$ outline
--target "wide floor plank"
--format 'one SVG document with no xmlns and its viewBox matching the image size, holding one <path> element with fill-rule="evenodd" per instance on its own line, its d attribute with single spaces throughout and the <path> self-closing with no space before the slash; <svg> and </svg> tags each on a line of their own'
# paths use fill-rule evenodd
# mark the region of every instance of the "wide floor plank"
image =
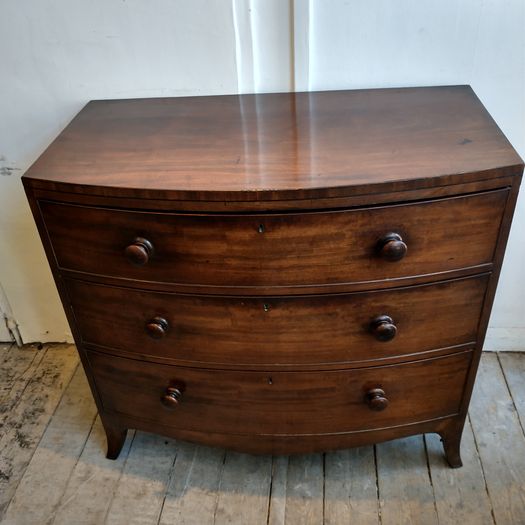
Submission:
<svg viewBox="0 0 525 525">
<path fill-rule="evenodd" d="M 436 434 L 429 434 L 425 436 L 431 475 L 438 516 L 440 525 L 455 525 L 459 523 L 463 525 L 489 525 L 493 524 L 491 503 L 486 489 L 484 475 L 475 444 L 470 421 L 467 420 L 463 434 L 461 448 L 463 467 L 458 469 L 451 469 L 446 462 L 440 437 Z"/>
<path fill-rule="evenodd" d="M 170 473 L 176 456 L 176 445 L 174 440 L 167 439 L 160 436 L 141 432 L 137 432 L 131 448 L 107 515 L 107 525 L 144 525 L 157 524 L 159 520 L 170 477 Z"/>
<path fill-rule="evenodd" d="M 58 505 L 53 524 L 62 525 L 78 524 L 87 525 L 98 525 L 104 522 L 115 493 L 134 435 L 133 431 L 129 432 L 125 443 L 117 460 L 109 460 L 105 458 L 106 442 L 105 433 L 99 417 L 97 417 L 91 431 L 88 439 L 68 481 L 66 488 Z"/>
<path fill-rule="evenodd" d="M 17 402 L 10 410 L 4 422 L 3 434 L 0 438 L 0 518 L 2 517 L 22 477 L 58 403 L 78 364 L 78 358 L 75 347 L 70 345 L 54 345 L 47 349 L 40 364 L 34 371 Z"/>
<path fill-rule="evenodd" d="M 379 506 L 377 489 L 374 447 L 370 446 L 326 453 L 325 464 L 325 525 L 338 525 L 349 521 L 351 516 L 351 522 L 361 525 L 377 525 L 379 521 Z"/>
<path fill-rule="evenodd" d="M 522 429 L 525 431 L 525 353 L 516 353 L 507 352 L 505 353 L 499 353 L 498 355 L 511 395 L 514 404 L 518 413 Z"/>
<path fill-rule="evenodd" d="M 19 348 L 13 344 L 11 345 L 2 345 L 2 351 L 0 355 L 0 433 L 2 432 L 5 420 L 14 407 L 18 402 L 28 383 L 32 378 L 46 353 L 48 347 L 35 344 L 29 345 Z"/>
<path fill-rule="evenodd" d="M 289 457 L 287 456 L 277 456 L 272 458 L 272 481 L 270 495 L 270 500 L 268 518 L 268 525 L 281 525 L 285 523 L 286 515 L 286 504 L 287 476 Z"/>
<path fill-rule="evenodd" d="M 494 513 L 495 520 L 498 525 L 525 523 L 525 439 L 514 404 L 511 398 L 496 354 L 486 352 L 482 357 L 470 407 L 470 417 Z"/>
<path fill-rule="evenodd" d="M 256 456 L 228 451 L 225 461 L 219 491 L 219 497 L 215 517 L 215 524 L 219 525 L 228 524 L 234 524 L 243 525 L 247 523 L 251 525 L 266 525 L 270 493 L 272 462 L 271 456 Z"/>
<path fill-rule="evenodd" d="M 282 488 L 284 484 L 286 496 L 285 507 L 278 513 L 279 503 L 274 503 L 273 498 L 276 493 L 272 492 L 272 498 L 270 502 L 270 523 L 282 525 L 311 524 L 323 523 L 324 471 L 323 454 L 311 454 L 307 455 L 289 456 L 287 464 L 287 468 L 275 471 L 273 482 L 276 486 Z M 284 521 L 276 521 L 279 516 Z"/>
<path fill-rule="evenodd" d="M 52 521 L 65 488 L 88 437 L 96 415 L 96 406 L 91 396 L 87 380 L 82 367 L 78 367 L 61 400 L 18 486 L 16 493 L 7 510 L 4 520 L 5 524 L 44 524 Z"/>
<path fill-rule="evenodd" d="M 190 443 L 178 442 L 177 447 L 177 456 L 171 476 L 171 482 L 168 489 L 160 519 L 159 525 L 213 525 L 219 496 L 219 488 L 225 460 L 225 450 L 195 445 Z"/>
<path fill-rule="evenodd" d="M 12 373 L 12 366 L 9 360 L 10 349 L 13 347 L 13 343 L 3 342 L 0 345 L 0 402 L 3 400 L 5 395 L 9 393 L 9 387 L 8 378 Z"/>
<path fill-rule="evenodd" d="M 427 466 L 427 457 L 422 435 L 410 437 L 376 445 L 378 481 L 382 525 L 414 524 L 423 525 L 433 525 L 438 523 L 438 519 L 435 504 L 433 490 Z"/>
</svg>

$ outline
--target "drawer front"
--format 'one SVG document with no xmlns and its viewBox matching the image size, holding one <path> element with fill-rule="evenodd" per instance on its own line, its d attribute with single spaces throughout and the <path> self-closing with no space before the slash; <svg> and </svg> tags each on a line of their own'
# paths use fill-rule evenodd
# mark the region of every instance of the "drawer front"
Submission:
<svg viewBox="0 0 525 525">
<path fill-rule="evenodd" d="M 142 358 L 155 357 L 174 359 L 194 366 L 241 365 L 259 365 L 272 366 L 354 362 L 396 357 L 475 341 L 478 322 L 488 277 L 483 275 L 447 282 L 375 292 L 317 296 L 291 297 L 240 298 L 195 296 L 139 291 L 93 284 L 74 280 L 66 281 L 82 342 L 139 354 Z"/>
<path fill-rule="evenodd" d="M 506 189 L 467 196 L 401 205 L 354 210 L 292 214 L 246 215 L 191 215 L 150 213 L 86 207 L 40 201 L 40 207 L 59 267 L 88 273 L 136 280 L 194 285 L 258 287 L 320 285 L 372 281 L 430 274 L 491 263 L 508 191 Z M 396 261 L 388 260 L 403 256 L 404 246 L 408 249 L 402 259 Z"/>
<path fill-rule="evenodd" d="M 244 434 L 309 434 L 343 432 L 398 426 L 453 415 L 458 413 L 472 352 L 465 352 L 451 356 L 398 365 L 346 371 L 316 372 L 249 372 L 195 369 L 155 364 L 91 352 L 89 358 L 104 409 L 187 430 Z"/>
</svg>

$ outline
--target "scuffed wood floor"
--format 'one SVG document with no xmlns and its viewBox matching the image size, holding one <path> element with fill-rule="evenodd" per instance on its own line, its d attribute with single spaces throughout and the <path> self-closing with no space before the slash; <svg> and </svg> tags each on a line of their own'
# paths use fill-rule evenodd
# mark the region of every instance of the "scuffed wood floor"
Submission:
<svg viewBox="0 0 525 525">
<path fill-rule="evenodd" d="M 463 468 L 455 470 L 446 467 L 437 435 L 418 436 L 370 447 L 297 457 L 257 457 L 193 445 L 139 432 L 129 432 L 127 441 L 118 461 L 105 460 L 105 437 L 73 345 L 26 346 L 22 349 L 0 343 L 0 516 L 5 524 L 211 524 L 236 523 L 245 525 L 260 524 L 441 524 L 525 524 L 525 353 L 484 354 L 462 443 Z"/>
</svg>

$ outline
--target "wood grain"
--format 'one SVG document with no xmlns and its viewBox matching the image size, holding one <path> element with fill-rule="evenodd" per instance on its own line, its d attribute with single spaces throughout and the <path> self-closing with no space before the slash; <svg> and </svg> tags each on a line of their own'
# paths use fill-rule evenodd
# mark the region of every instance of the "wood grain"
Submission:
<svg viewBox="0 0 525 525">
<path fill-rule="evenodd" d="M 381 185 L 382 189 L 378 188 L 378 193 L 365 193 L 375 188 L 365 187 L 351 195 L 314 198 L 275 200 L 254 199 L 257 193 L 250 194 L 252 199 L 247 201 L 237 200 L 202 200 L 196 201 L 159 199 L 121 196 L 117 200 L 109 195 L 93 195 L 86 192 L 74 193 L 76 186 L 68 185 L 67 189 L 53 190 L 55 183 L 33 180 L 29 183 L 24 178 L 26 194 L 37 200 L 48 200 L 100 207 L 165 212 L 174 212 L 207 213 L 214 212 L 223 213 L 288 211 L 332 209 L 341 209 L 356 206 L 367 206 L 423 200 L 474 193 L 490 190 L 511 187 L 515 177 L 520 174 L 519 168 L 507 166 L 484 171 L 470 176 L 463 174 L 459 177 L 471 182 L 459 182 L 454 175 L 423 179 L 408 182 Z M 392 185 L 390 191 L 385 190 Z"/>
<path fill-rule="evenodd" d="M 192 215 L 149 213 L 77 206 L 41 201 L 39 205 L 58 267 L 80 272 L 148 282 L 160 282 L 220 287 L 303 286 L 393 279 L 416 275 L 432 274 L 491 263 L 508 192 L 504 189 L 474 195 L 400 205 L 340 211 L 262 215 L 222 215 L 212 214 Z M 408 253 L 402 260 L 395 262 L 385 261 L 377 252 L 377 241 L 391 231 L 401 234 L 408 246 Z M 154 248 L 154 254 L 146 265 L 129 264 L 124 251 L 137 237 L 146 238 Z"/>
<path fill-rule="evenodd" d="M 221 371 L 220 377 L 216 371 L 163 365 L 109 356 L 91 351 L 89 358 L 99 393 L 103 400 L 105 411 L 119 413 L 181 429 L 193 431 L 225 433 L 224 445 L 228 444 L 228 434 L 244 435 L 247 441 L 255 434 L 303 435 L 347 432 L 408 424 L 457 414 L 472 353 L 464 352 L 452 356 L 423 360 L 400 365 L 343 371 L 311 372 L 275 372 Z M 161 404 L 160 399 L 167 385 L 173 381 L 184 383 L 185 389 L 182 400 L 175 410 L 168 410 Z M 381 412 L 371 411 L 366 402 L 365 393 L 374 386 L 383 387 L 390 401 L 388 409 Z M 261 443 L 260 452 L 267 452 Z"/>
<path fill-rule="evenodd" d="M 386 183 L 409 184 L 413 187 L 426 178 L 453 174 L 460 182 L 468 174 L 505 166 L 515 166 L 519 172 L 522 162 L 468 85 L 441 87 L 175 98 L 136 100 L 95 101 L 88 104 L 30 169 L 24 182 L 37 186 L 40 179 L 50 188 L 96 194 L 194 200 L 244 200 L 306 198 L 339 195 Z"/>
<path fill-rule="evenodd" d="M 90 102 L 24 176 L 24 185 L 109 443 L 108 458 L 117 457 L 129 428 L 248 452 L 301 453 L 364 445 L 432 431 L 442 436 L 450 465 L 460 466 L 460 441 L 519 187 L 523 163 L 469 87 L 450 87 Z M 107 476 L 97 467 L 86 492 L 102 499 L 102 507 L 92 513 L 103 521 L 121 469 Z M 83 471 L 74 471 L 66 492 L 69 496 L 57 516 L 65 522 L 74 518 L 70 505 Z M 217 518 L 217 498 L 204 498 L 207 520 Z M 297 515 L 297 519 L 318 518 L 318 505 Z M 224 463 L 213 469 L 213 482 L 221 483 Z M 416 516 L 418 508 L 410 505 L 400 515 Z M 383 320 L 369 333 L 372 320 Z"/>
<path fill-rule="evenodd" d="M 214 297 L 156 293 L 104 286 L 66 279 L 68 293 L 83 343 L 149 360 L 159 358 L 193 366 L 282 368 L 286 367 L 340 365 L 363 366 L 382 359 L 415 357 L 420 353 L 453 347 L 474 343 L 488 276 L 484 275 L 465 279 L 385 291 L 300 297 Z M 371 323 L 378 314 L 387 314 L 392 317 L 397 328 L 396 336 L 390 341 L 378 341 L 372 332 Z M 151 338 L 148 327 L 152 320 L 161 317 L 168 325 L 161 338 Z"/>
</svg>

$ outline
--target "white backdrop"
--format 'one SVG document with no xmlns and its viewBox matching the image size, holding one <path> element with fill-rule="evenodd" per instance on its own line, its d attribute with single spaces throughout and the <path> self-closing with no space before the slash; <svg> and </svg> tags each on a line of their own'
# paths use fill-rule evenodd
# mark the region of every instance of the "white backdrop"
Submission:
<svg viewBox="0 0 525 525">
<path fill-rule="evenodd" d="M 453 84 L 470 84 L 518 151 L 525 158 L 525 3 L 521 0 L 395 0 L 161 0 L 52 0 L 1 0 L 0 9 L 0 280 L 25 341 L 63 341 L 71 338 L 22 190 L 19 177 L 89 99 L 324 89 Z M 524 190 L 520 198 L 485 348 L 525 350 L 525 284 L 520 272 L 525 265 L 525 204 Z"/>
</svg>

